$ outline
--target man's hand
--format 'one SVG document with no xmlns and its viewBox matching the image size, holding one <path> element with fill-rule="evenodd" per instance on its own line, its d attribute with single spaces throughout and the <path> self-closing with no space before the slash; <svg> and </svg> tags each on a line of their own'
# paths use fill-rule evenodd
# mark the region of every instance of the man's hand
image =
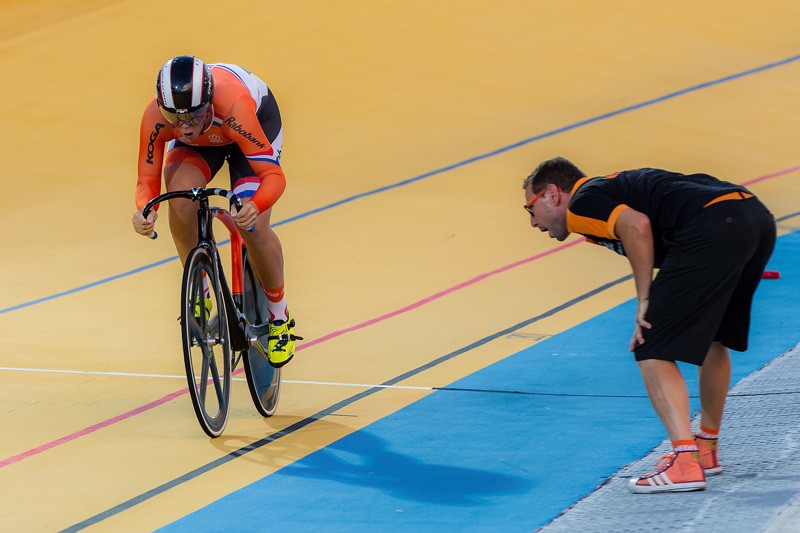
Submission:
<svg viewBox="0 0 800 533">
<path fill-rule="evenodd" d="M 153 210 L 149 213 L 147 219 L 144 218 L 141 210 L 134 212 L 132 220 L 133 225 L 136 232 L 143 236 L 150 237 L 154 230 L 154 225 L 158 217 L 157 211 Z"/>
<path fill-rule="evenodd" d="M 243 205 L 241 210 L 237 212 L 234 207 L 233 213 L 235 222 L 240 229 L 249 231 L 255 227 L 257 219 L 260 213 L 256 205 L 248 199 L 243 202 Z"/>
<path fill-rule="evenodd" d="M 642 328 L 648 329 L 652 329 L 652 325 L 644 319 L 649 304 L 649 300 L 639 300 L 635 321 L 635 327 L 632 339 L 629 345 L 629 351 L 633 352 L 636 347 L 637 346 L 645 342 L 642 332 Z"/>
</svg>

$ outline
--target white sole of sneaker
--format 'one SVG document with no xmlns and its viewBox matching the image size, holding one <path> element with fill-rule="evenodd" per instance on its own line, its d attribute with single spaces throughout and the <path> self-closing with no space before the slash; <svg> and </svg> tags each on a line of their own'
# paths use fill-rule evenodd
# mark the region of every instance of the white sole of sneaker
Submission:
<svg viewBox="0 0 800 533">
<path fill-rule="evenodd" d="M 712 468 L 707 469 L 703 469 L 706 476 L 710 476 L 717 475 L 721 474 L 723 472 L 723 468 L 724 467 L 721 466 Z"/>
<path fill-rule="evenodd" d="M 683 492 L 705 490 L 707 485 L 705 481 L 690 482 L 682 483 L 654 484 L 643 485 L 637 484 L 641 478 L 632 478 L 629 483 L 629 490 L 634 493 L 642 494 L 651 493 L 678 492 Z"/>
</svg>

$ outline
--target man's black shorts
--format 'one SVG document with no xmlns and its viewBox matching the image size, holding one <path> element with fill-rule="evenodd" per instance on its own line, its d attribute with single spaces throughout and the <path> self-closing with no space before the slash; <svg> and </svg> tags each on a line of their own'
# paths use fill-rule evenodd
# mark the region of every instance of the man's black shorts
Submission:
<svg viewBox="0 0 800 533">
<path fill-rule="evenodd" d="M 651 286 L 649 307 L 645 319 L 652 324 L 652 330 L 643 329 L 645 343 L 635 348 L 635 360 L 660 359 L 701 365 L 712 342 L 717 341 L 735 351 L 747 350 L 753 296 L 775 245 L 776 229 L 773 215 L 756 197 L 746 199 L 723 201 L 704 208 L 693 217 L 686 226 L 672 233 L 667 239 L 667 255 Z"/>
</svg>

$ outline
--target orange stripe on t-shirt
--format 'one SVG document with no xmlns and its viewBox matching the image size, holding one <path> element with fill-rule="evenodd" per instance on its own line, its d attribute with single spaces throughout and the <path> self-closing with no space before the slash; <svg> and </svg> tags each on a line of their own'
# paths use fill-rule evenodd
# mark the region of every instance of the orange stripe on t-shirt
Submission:
<svg viewBox="0 0 800 533">
<path fill-rule="evenodd" d="M 619 217 L 624 210 L 629 209 L 628 205 L 622 204 L 614 209 L 611 214 L 608 220 L 608 230 L 613 239 L 617 239 L 615 229 L 617 221 Z"/>
<path fill-rule="evenodd" d="M 604 220 L 576 215 L 570 211 L 567 220 L 568 230 L 571 232 L 611 239 L 618 239 L 615 232 L 615 225 L 621 213 L 630 207 L 622 203 L 614 209 L 608 219 Z"/>
<path fill-rule="evenodd" d="M 734 200 L 741 200 L 753 197 L 754 195 L 740 191 L 733 191 L 735 192 L 728 193 L 718 197 L 712 200 L 702 207 L 705 208 L 717 203 L 725 201 Z"/>
</svg>

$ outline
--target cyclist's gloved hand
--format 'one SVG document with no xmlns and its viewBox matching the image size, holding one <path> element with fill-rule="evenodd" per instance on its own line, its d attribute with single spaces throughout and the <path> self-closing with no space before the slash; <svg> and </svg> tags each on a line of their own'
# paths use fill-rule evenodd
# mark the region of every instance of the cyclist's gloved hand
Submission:
<svg viewBox="0 0 800 533">
<path fill-rule="evenodd" d="M 141 235 L 149 237 L 153 234 L 155 223 L 158 217 L 158 213 L 154 210 L 151 211 L 146 220 L 142 214 L 142 210 L 137 210 L 133 216 L 132 221 L 135 231 Z"/>
<path fill-rule="evenodd" d="M 259 211 L 256 205 L 248 199 L 243 202 L 242 209 L 237 212 L 234 206 L 232 213 L 236 223 L 239 228 L 244 230 L 251 231 L 254 229 L 259 212 Z"/>
</svg>

